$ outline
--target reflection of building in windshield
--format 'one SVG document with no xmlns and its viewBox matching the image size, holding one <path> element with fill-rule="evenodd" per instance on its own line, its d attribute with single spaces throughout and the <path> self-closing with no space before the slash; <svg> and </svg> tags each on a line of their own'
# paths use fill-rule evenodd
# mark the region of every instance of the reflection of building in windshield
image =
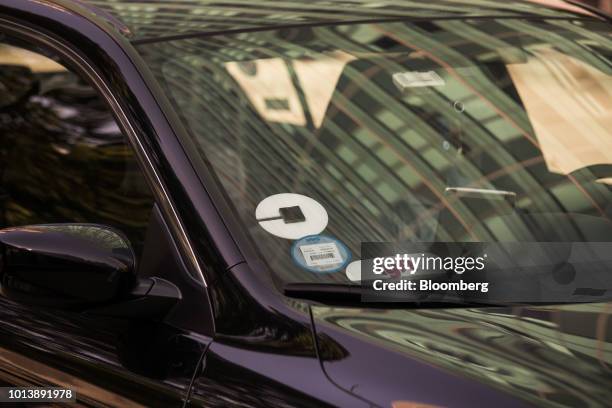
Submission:
<svg viewBox="0 0 612 408">
<path fill-rule="evenodd" d="M 594 14 L 588 10 L 578 5 L 574 5 L 563 0 L 526 0 L 532 2 L 542 4 L 546 6 L 551 6 L 556 8 L 568 10 L 576 13 L 587 14 Z M 583 2 L 587 4 L 589 0 L 577 0 Z M 608 2 L 610 0 L 603 0 L 604 2 Z"/>
<path fill-rule="evenodd" d="M 231 62 L 226 64 L 227 71 L 234 77 L 260 115 L 268 121 L 285 123 L 302 126 L 306 124 L 305 115 L 287 65 L 285 61 L 279 58 L 244 62 L 239 63 Z"/>
<path fill-rule="evenodd" d="M 566 175 L 587 166 L 612 163 L 612 139 L 609 134 L 612 127 L 612 111 L 610 107 L 612 100 L 612 76 L 584 62 L 551 49 L 532 50 L 535 56 L 525 63 L 509 65 L 508 69 L 523 102 L 532 125 L 548 169 L 553 172 Z"/>
<path fill-rule="evenodd" d="M 345 64 L 354 58 L 345 53 L 337 52 L 317 59 L 293 60 L 284 60 L 280 58 L 265 59 L 245 62 L 230 62 L 226 64 L 226 69 L 241 87 L 259 114 L 268 121 L 286 123 L 301 126 L 306 126 L 308 116 L 315 128 L 320 127 Z"/>
<path fill-rule="evenodd" d="M 362 241 L 435 240 L 541 240 L 534 230 L 560 226 L 559 237 L 585 239 L 579 222 L 540 218 L 527 221 L 518 217 L 506 217 L 489 205 L 485 207 L 445 194 L 449 187 L 468 187 L 515 192 L 517 214 L 561 214 L 578 213 L 600 220 L 611 198 L 608 185 L 593 181 L 606 176 L 584 168 L 579 179 L 548 171 L 544 146 L 532 121 L 530 105 L 515 82 L 515 68 L 544 45 L 552 45 L 559 53 L 595 67 L 607 76 L 612 71 L 603 51 L 612 48 L 610 40 L 595 31 L 586 31 L 570 21 L 476 20 L 458 20 L 321 27 L 296 30 L 290 40 L 284 32 L 249 33 L 239 36 L 219 36 L 145 48 L 146 58 L 156 64 L 188 125 L 229 192 L 248 226 L 257 203 L 267 196 L 287 191 L 308 195 L 323 203 L 331 216 L 327 233 L 340 238 L 357 255 Z M 399 90 L 393 82 L 394 73 L 412 71 L 435 71 L 444 81 L 444 86 Z M 355 57 L 317 75 L 297 75 L 299 63 L 337 54 L 338 48 Z M 293 271 L 290 259 L 278 250 L 278 241 L 270 241 L 270 253 L 288 265 L 279 268 Z M 248 79 L 248 64 L 240 71 L 238 62 L 255 62 L 261 79 Z M 262 234 L 259 243 L 266 246 L 269 238 L 253 224 L 253 234 Z M 441 212 L 449 212 L 450 225 L 440 225 Z M 216 153 L 232 149 L 231 161 Z M 309 112 L 316 127 L 305 126 Z M 268 78 L 275 78 L 278 83 L 268 89 Z M 304 274 L 303 281 L 322 279 Z M 186 54 L 186 58 L 176 58 L 177 49 Z"/>
</svg>

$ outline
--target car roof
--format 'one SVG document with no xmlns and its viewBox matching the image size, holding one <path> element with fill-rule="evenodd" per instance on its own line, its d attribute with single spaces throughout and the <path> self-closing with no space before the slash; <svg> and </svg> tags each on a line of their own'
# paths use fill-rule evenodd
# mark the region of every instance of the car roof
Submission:
<svg viewBox="0 0 612 408">
<path fill-rule="evenodd" d="M 113 25 L 133 41 L 159 41 L 199 33 L 220 33 L 299 25 L 313 25 L 330 23 L 374 20 L 459 18 L 492 16 L 509 17 L 518 16 L 560 18 L 593 15 L 585 9 L 560 0 L 430 0 L 426 2 L 421 0 L 313 0 L 309 1 L 297 0 L 151 0 L 147 1 L 131 0 L 72 0 Z"/>
</svg>

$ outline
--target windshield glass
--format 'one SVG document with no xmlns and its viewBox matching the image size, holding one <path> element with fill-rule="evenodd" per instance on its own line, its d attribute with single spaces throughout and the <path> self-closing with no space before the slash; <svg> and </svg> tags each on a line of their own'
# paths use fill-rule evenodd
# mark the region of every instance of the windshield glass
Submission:
<svg viewBox="0 0 612 408">
<path fill-rule="evenodd" d="M 481 18 L 364 24 L 331 25 L 190 38 L 141 46 L 141 51 L 168 94 L 198 148 L 197 155 L 205 161 L 222 186 L 240 221 L 253 239 L 278 284 L 297 283 L 347 284 L 360 278 L 350 271 L 352 263 L 360 259 L 362 242 L 612 242 L 612 134 L 612 65 L 612 40 L 609 25 L 593 20 Z M 606 273 L 581 286 L 612 289 L 612 274 Z"/>
</svg>

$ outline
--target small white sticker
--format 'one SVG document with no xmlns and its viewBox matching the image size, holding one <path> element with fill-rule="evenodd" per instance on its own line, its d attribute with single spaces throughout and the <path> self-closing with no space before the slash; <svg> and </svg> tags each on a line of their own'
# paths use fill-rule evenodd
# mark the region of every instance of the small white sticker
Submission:
<svg viewBox="0 0 612 408">
<path fill-rule="evenodd" d="M 355 282 L 359 282 L 361 279 L 361 264 L 362 264 L 361 260 L 357 260 L 348 264 L 345 271 L 347 278 L 351 281 Z"/>
<path fill-rule="evenodd" d="M 309 267 L 315 267 L 339 264 L 343 262 L 343 260 L 339 250 L 336 244 L 332 242 L 328 242 L 324 243 L 314 244 L 300 246 L 299 248 L 303 256 L 306 263 Z"/>
<path fill-rule="evenodd" d="M 445 86 L 445 81 L 434 71 L 427 71 L 423 72 L 415 71 L 408 71 L 393 74 L 392 78 L 395 85 L 401 90 L 408 88 L 419 87 L 428 87 Z"/>
</svg>

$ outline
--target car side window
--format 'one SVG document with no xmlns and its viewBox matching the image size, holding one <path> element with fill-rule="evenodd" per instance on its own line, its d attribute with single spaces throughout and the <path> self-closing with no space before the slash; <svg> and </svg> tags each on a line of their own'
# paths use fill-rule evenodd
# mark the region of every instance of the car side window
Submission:
<svg viewBox="0 0 612 408">
<path fill-rule="evenodd" d="M 12 42 L 0 43 L 0 227 L 48 223 L 97 223 L 115 227 L 129 238 L 138 256 L 141 252 L 153 202 L 152 195 L 133 153 L 104 100 L 95 89 L 57 59 Z"/>
</svg>

